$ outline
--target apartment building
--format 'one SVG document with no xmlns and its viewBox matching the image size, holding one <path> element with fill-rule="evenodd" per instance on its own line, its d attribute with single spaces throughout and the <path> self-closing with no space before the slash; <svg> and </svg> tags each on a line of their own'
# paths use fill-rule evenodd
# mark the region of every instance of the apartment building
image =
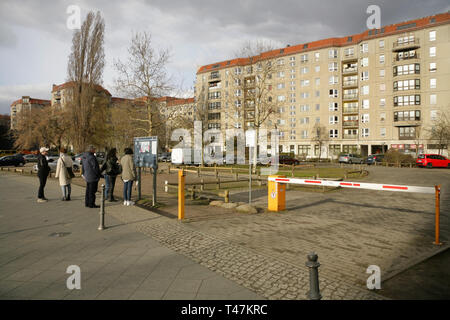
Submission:
<svg viewBox="0 0 450 320">
<path fill-rule="evenodd" d="M 275 101 L 277 106 L 275 119 L 266 119 L 265 128 L 278 128 L 280 139 L 279 152 L 290 152 L 308 157 L 334 157 L 340 152 L 361 152 L 364 156 L 393 148 L 403 152 L 415 152 L 417 148 L 425 152 L 437 152 L 436 141 L 429 140 L 429 133 L 441 113 L 450 114 L 450 12 L 391 25 L 340 38 L 331 38 L 265 52 L 255 57 L 235 59 L 203 66 L 198 70 L 195 87 L 196 103 L 205 105 L 208 109 L 208 128 L 221 130 L 224 135 L 227 128 L 253 128 L 254 102 L 246 103 L 247 92 L 254 89 L 258 76 L 258 67 L 263 63 L 279 66 L 276 73 L 270 75 L 267 86 L 271 93 L 270 101 Z M 321 151 L 316 140 L 317 128 L 322 128 L 325 132 Z"/>
<path fill-rule="evenodd" d="M 62 108 L 66 107 L 69 102 L 73 99 L 74 89 L 76 84 L 74 81 L 70 81 L 59 85 L 53 84 L 52 88 L 51 97 L 51 103 L 52 107 L 58 108 Z M 99 85 L 94 85 L 95 93 L 94 99 L 103 98 L 108 100 L 108 104 L 111 103 L 112 96 L 110 92 L 101 86 Z"/>
<path fill-rule="evenodd" d="M 10 107 L 10 126 L 11 130 L 16 130 L 18 125 L 20 113 L 26 111 L 30 111 L 35 108 L 42 108 L 50 105 L 51 101 L 50 100 L 36 99 L 29 96 L 22 96 L 22 98 L 13 102 Z"/>
</svg>

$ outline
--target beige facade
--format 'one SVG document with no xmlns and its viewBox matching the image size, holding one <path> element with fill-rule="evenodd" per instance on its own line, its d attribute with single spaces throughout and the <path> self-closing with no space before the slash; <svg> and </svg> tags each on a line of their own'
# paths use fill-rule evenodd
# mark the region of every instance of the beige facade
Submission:
<svg viewBox="0 0 450 320">
<path fill-rule="evenodd" d="M 224 132 L 227 128 L 240 127 L 246 129 L 251 127 L 252 116 L 245 101 L 246 86 L 258 74 L 256 61 L 268 61 L 280 67 L 267 83 L 272 91 L 272 99 L 276 99 L 278 108 L 275 119 L 269 119 L 264 126 L 280 129 L 280 151 L 313 157 L 319 157 L 318 145 L 314 140 L 316 124 L 324 128 L 327 134 L 321 151 L 321 157 L 334 157 L 340 152 L 356 151 L 366 155 L 393 148 L 406 152 L 415 153 L 416 145 L 425 152 L 434 152 L 436 141 L 429 140 L 429 132 L 441 112 L 450 113 L 450 13 L 446 13 L 371 30 L 349 37 L 326 39 L 264 53 L 251 62 L 247 59 L 237 59 L 204 66 L 197 73 L 195 92 L 197 102 L 204 101 L 210 112 L 217 115 L 209 118 L 208 127 L 220 129 Z M 243 82 L 235 85 L 235 74 L 242 74 Z M 233 99 L 242 112 L 236 115 Z"/>
<path fill-rule="evenodd" d="M 30 111 L 35 108 L 42 108 L 51 104 L 50 100 L 45 100 L 32 98 L 29 96 L 22 96 L 22 98 L 18 100 L 13 102 L 10 107 L 10 118 L 11 116 L 10 126 L 11 130 L 16 130 L 18 125 L 19 118 L 19 114 L 22 112 Z"/>
</svg>

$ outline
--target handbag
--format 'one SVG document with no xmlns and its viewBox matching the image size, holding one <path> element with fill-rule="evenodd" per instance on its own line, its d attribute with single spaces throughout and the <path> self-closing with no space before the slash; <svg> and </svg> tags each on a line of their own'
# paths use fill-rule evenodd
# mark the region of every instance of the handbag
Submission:
<svg viewBox="0 0 450 320">
<path fill-rule="evenodd" d="M 75 177 L 75 173 L 74 175 L 72 168 L 66 167 L 64 160 L 61 158 L 63 164 L 66 169 L 67 175 L 70 179 L 74 178 Z"/>
</svg>

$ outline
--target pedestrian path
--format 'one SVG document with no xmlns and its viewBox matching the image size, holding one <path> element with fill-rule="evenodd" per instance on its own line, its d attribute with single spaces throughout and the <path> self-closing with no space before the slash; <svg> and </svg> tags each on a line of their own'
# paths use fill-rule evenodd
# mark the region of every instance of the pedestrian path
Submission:
<svg viewBox="0 0 450 320">
<path fill-rule="evenodd" d="M 210 299 L 263 299 L 263 297 L 246 288 L 195 262 L 188 257 L 162 245 L 147 234 L 137 232 L 135 226 L 141 221 L 121 222 L 107 212 L 131 212 L 142 209 L 131 207 L 124 207 L 119 204 L 107 207 L 106 223 L 107 229 L 102 231 L 97 230 L 99 223 L 99 209 L 84 208 L 84 188 L 72 185 L 72 202 L 61 202 L 60 188 L 56 181 L 49 179 L 45 192 L 49 202 L 40 204 L 36 202 L 36 196 L 38 181 L 36 177 L 0 173 L 0 299 L 170 299 L 179 300 Z M 65 281 L 71 275 L 66 273 L 67 266 L 76 265 L 81 268 L 81 289 L 68 290 Z M 147 215 L 142 220 L 168 219 L 157 215 Z"/>
</svg>

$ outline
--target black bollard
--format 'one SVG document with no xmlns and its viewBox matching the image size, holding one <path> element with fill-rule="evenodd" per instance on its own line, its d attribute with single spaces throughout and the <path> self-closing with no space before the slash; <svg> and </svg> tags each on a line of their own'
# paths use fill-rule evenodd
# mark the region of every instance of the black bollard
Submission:
<svg viewBox="0 0 450 320">
<path fill-rule="evenodd" d="M 100 215 L 100 224 L 98 228 L 98 230 L 104 230 L 105 228 L 104 222 L 105 206 L 105 186 L 103 183 L 101 186 L 102 190 L 101 195 Z"/>
<path fill-rule="evenodd" d="M 320 265 L 320 263 L 316 260 L 318 260 L 318 256 L 316 253 L 312 252 L 307 256 L 308 260 L 305 265 L 309 268 L 310 278 L 310 290 L 307 294 L 307 298 L 311 300 L 321 300 L 322 297 L 320 293 L 319 284 L 319 280 L 318 269 Z"/>
</svg>

